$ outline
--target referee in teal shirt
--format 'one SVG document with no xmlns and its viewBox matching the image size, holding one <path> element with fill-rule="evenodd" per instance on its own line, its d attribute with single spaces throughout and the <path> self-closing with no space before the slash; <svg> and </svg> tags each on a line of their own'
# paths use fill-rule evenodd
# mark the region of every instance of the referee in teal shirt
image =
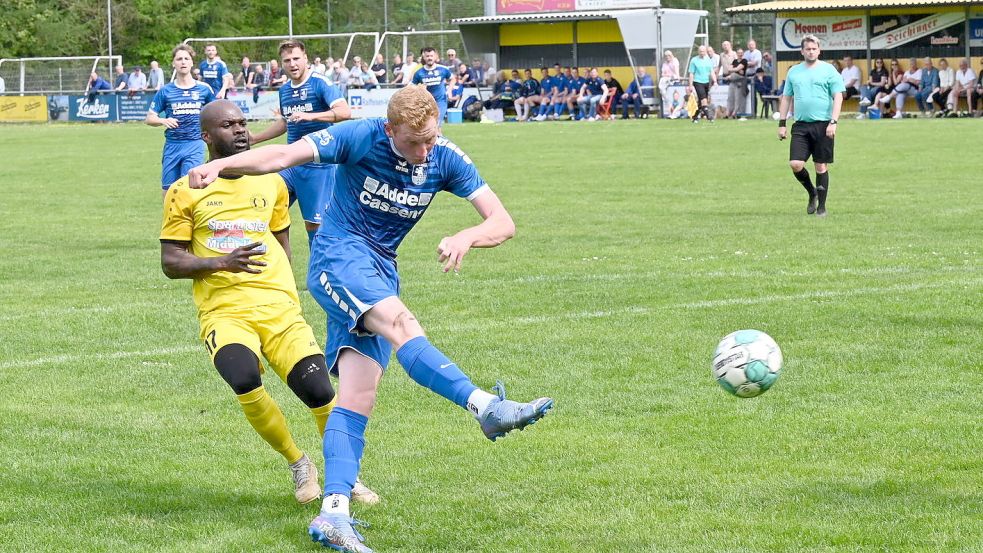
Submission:
<svg viewBox="0 0 983 553">
<path fill-rule="evenodd" d="M 806 212 L 822 217 L 826 215 L 826 202 L 829 185 L 828 165 L 834 161 L 834 141 L 845 88 L 842 77 L 831 64 L 819 60 L 820 50 L 820 41 L 815 35 L 806 35 L 801 42 L 801 52 L 805 61 L 792 67 L 787 74 L 779 110 L 779 125 L 778 134 L 780 141 L 786 138 L 786 122 L 790 105 L 789 98 L 793 99 L 795 121 L 792 127 L 789 163 L 794 175 L 810 195 Z M 816 183 L 814 188 L 805 165 L 811 156 L 815 165 Z"/>
<path fill-rule="evenodd" d="M 708 54 L 706 46 L 700 45 L 698 51 L 698 56 L 691 59 L 688 67 L 689 79 L 689 94 L 696 93 L 698 101 L 698 109 L 691 120 L 696 124 L 701 114 L 710 121 L 710 116 L 708 112 L 708 98 L 711 86 L 717 85 L 715 68 Z"/>
</svg>

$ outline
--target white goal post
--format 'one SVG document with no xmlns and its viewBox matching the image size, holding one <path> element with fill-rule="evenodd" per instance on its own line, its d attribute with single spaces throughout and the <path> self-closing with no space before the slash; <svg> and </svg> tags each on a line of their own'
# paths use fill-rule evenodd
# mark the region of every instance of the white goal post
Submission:
<svg viewBox="0 0 983 553">
<path fill-rule="evenodd" d="M 72 56 L 52 57 L 0 58 L 0 74 L 5 80 L 7 94 L 75 93 L 85 91 L 91 72 L 98 71 L 111 83 L 113 66 L 123 64 L 122 55 L 113 56 Z"/>
</svg>

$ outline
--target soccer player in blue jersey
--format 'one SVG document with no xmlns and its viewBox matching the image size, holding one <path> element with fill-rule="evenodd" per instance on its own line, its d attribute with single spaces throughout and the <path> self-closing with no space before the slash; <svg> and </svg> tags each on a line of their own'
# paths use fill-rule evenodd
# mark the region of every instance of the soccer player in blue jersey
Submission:
<svg viewBox="0 0 983 553">
<path fill-rule="evenodd" d="M 204 105 L 215 99 L 213 91 L 208 85 L 197 82 L 192 76 L 194 50 L 186 44 L 180 44 L 172 50 L 172 62 L 176 75 L 174 81 L 165 85 L 157 91 L 146 116 L 145 123 L 153 127 L 165 126 L 165 142 L 162 155 L 162 170 L 161 185 L 165 195 L 170 185 L 186 174 L 192 168 L 205 162 L 205 144 L 201 138 L 200 113 Z"/>
<path fill-rule="evenodd" d="M 254 144 L 280 136 L 286 132 L 288 143 L 294 143 L 307 134 L 328 128 L 333 124 L 351 118 L 351 110 L 340 89 L 321 73 L 315 73 L 309 65 L 305 44 L 296 40 L 286 40 L 279 45 L 279 53 L 283 68 L 289 76 L 289 82 L 279 88 L 279 104 L 282 117 L 277 119 L 267 128 L 251 137 Z M 321 220 L 322 214 L 330 198 L 330 191 L 334 181 L 335 165 L 312 163 L 290 168 L 280 172 L 287 184 L 291 203 L 298 200 L 310 243 L 313 239 Z"/>
<path fill-rule="evenodd" d="M 224 99 L 227 91 L 232 81 L 232 77 L 224 61 L 218 57 L 217 48 L 214 44 L 206 45 L 205 52 L 206 59 L 201 61 L 199 67 L 202 81 L 209 85 L 215 92 L 215 97 L 219 99 Z"/>
<path fill-rule="evenodd" d="M 446 191 L 470 201 L 484 221 L 441 240 L 436 249 L 444 271 L 459 270 L 466 254 L 473 248 L 496 247 L 513 236 L 515 228 L 511 216 L 478 173 L 469 157 L 455 145 L 439 135 L 437 103 L 423 87 L 409 86 L 396 92 L 389 102 L 387 119 L 370 119 L 348 122 L 307 136 L 291 145 L 264 147 L 235 156 L 214 160 L 188 174 L 193 186 L 202 187 L 224 174 L 261 174 L 313 161 L 338 163 L 338 180 L 333 198 L 312 247 L 308 287 L 329 316 L 327 354 L 332 371 L 339 373 L 338 405 L 331 413 L 324 439 L 325 469 L 325 498 L 321 511 L 308 528 L 314 541 L 347 552 L 372 552 L 353 528 L 348 506 L 350 490 L 362 458 L 365 429 L 376 400 L 377 388 L 392 351 L 412 379 L 473 414 L 485 436 L 492 440 L 541 419 L 554 403 L 546 396 L 524 404 L 505 399 L 504 387 L 497 385 L 497 395 L 480 390 L 454 363 L 429 342 L 419 322 L 399 298 L 400 285 L 395 262 L 397 247 L 425 212 L 437 192 Z"/>
<path fill-rule="evenodd" d="M 425 47 L 420 54 L 424 65 L 415 72 L 412 78 L 412 84 L 423 84 L 433 96 L 438 105 L 439 113 L 438 126 L 443 123 L 447 109 L 446 84 L 451 78 L 451 71 L 446 67 L 437 65 L 437 53 L 433 47 Z"/>
<path fill-rule="evenodd" d="M 533 119 L 537 121 L 543 121 L 546 117 L 551 105 L 552 99 L 555 92 L 554 79 L 549 74 L 549 69 L 544 65 L 541 69 L 539 107 Z"/>
<path fill-rule="evenodd" d="M 531 69 L 524 69 L 524 78 L 521 84 L 521 89 L 518 97 L 515 102 L 517 113 L 517 120 L 522 121 L 529 120 L 530 112 L 538 105 L 541 100 L 541 85 L 539 81 L 533 78 Z"/>
</svg>

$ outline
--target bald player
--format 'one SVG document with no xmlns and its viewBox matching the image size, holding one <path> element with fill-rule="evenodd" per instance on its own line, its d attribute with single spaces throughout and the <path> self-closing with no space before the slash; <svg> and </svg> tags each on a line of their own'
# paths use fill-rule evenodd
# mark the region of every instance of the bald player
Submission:
<svg viewBox="0 0 983 553">
<path fill-rule="evenodd" d="M 246 417 L 257 433 L 288 462 L 295 485 L 295 499 L 304 504 L 317 500 L 321 494 L 316 466 L 295 444 L 281 410 L 262 385 L 263 359 L 311 411 L 322 436 L 336 396 L 328 375 L 325 359 L 309 325 L 304 321 L 290 263 L 288 194 L 283 178 L 276 174 L 241 177 L 222 173 L 211 187 L 201 190 L 189 189 L 187 176 L 170 186 L 164 199 L 163 220 L 160 236 L 162 272 L 170 279 L 193 279 L 193 292 L 200 324 L 200 335 L 218 373 L 233 390 Z M 220 99 L 203 107 L 200 114 L 202 137 L 213 161 L 249 150 L 250 144 L 244 115 L 234 103 Z M 368 502 L 379 501 L 370 490 L 357 483 L 352 496 Z"/>
</svg>

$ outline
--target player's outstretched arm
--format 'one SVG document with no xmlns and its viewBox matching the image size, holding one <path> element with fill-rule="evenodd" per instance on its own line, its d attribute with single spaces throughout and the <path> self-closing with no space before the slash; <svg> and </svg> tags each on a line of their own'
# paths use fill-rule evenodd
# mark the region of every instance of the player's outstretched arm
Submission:
<svg viewBox="0 0 983 553">
<path fill-rule="evenodd" d="M 266 250 L 261 242 L 254 242 L 238 248 L 224 256 L 204 258 L 196 256 L 188 250 L 188 242 L 161 241 L 161 261 L 163 273 L 170 279 L 201 278 L 220 271 L 235 272 L 242 272 L 258 274 L 267 263 L 261 260 L 251 259 L 252 256 L 262 255 Z"/>
<path fill-rule="evenodd" d="M 283 135 L 287 130 L 287 125 L 284 118 L 277 116 L 267 128 L 255 134 L 250 131 L 250 144 L 255 145 L 260 143 Z"/>
<path fill-rule="evenodd" d="M 483 219 L 481 224 L 464 229 L 452 236 L 446 237 L 440 241 L 437 250 L 439 262 L 444 263 L 443 271 L 447 272 L 451 270 L 459 271 L 464 257 L 471 248 L 490 248 L 500 245 L 515 235 L 515 224 L 507 210 L 494 192 L 489 190 L 472 199 L 472 204 Z"/>
<path fill-rule="evenodd" d="M 277 172 L 295 166 L 314 161 L 314 153 L 309 143 L 305 140 L 301 140 L 289 145 L 270 145 L 237 154 L 232 156 L 213 160 L 203 165 L 193 168 L 188 174 L 190 188 L 200 189 L 205 187 L 216 179 L 221 172 L 234 175 L 259 175 Z"/>
</svg>

